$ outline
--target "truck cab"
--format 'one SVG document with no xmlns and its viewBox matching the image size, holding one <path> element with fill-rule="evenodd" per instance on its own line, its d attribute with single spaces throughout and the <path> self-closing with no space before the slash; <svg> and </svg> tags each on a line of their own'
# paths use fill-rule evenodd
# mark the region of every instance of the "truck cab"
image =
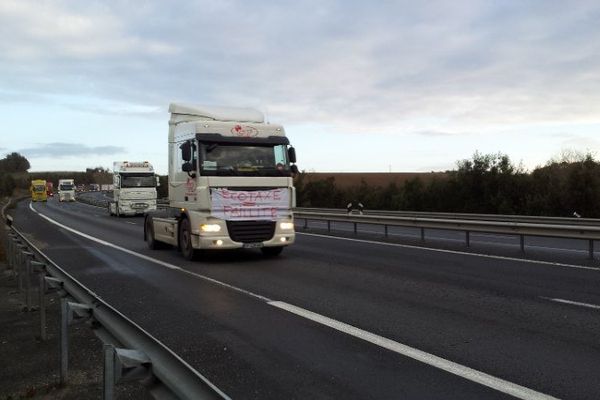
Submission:
<svg viewBox="0 0 600 400">
<path fill-rule="evenodd" d="M 36 179 L 31 181 L 30 189 L 31 197 L 33 202 L 42 201 L 47 201 L 46 182 L 45 180 Z"/>
<path fill-rule="evenodd" d="M 156 210 L 158 177 L 156 175 L 153 167 L 148 161 L 136 162 L 123 161 L 113 163 L 113 198 L 108 204 L 109 214 L 118 216 L 142 214 L 148 211 Z"/>
<path fill-rule="evenodd" d="M 74 179 L 60 179 L 58 186 L 58 196 L 60 202 L 67 201 L 75 201 L 75 186 Z"/>
<path fill-rule="evenodd" d="M 144 234 L 150 248 L 155 248 L 164 243 L 179 247 L 185 258 L 194 259 L 201 250 L 212 249 L 260 248 L 265 255 L 276 255 L 295 240 L 294 223 L 292 210 L 295 205 L 295 192 L 291 175 L 297 171 L 295 153 L 281 125 L 265 123 L 263 114 L 254 109 L 199 107 L 171 104 L 169 109 L 171 116 L 169 123 L 169 208 L 146 215 Z"/>
</svg>

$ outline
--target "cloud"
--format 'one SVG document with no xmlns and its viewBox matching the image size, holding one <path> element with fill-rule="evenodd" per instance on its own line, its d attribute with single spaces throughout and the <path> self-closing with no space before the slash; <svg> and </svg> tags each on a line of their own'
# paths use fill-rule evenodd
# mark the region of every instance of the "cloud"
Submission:
<svg viewBox="0 0 600 400">
<path fill-rule="evenodd" d="M 169 102 L 178 100 L 197 103 L 267 107 L 272 122 L 325 124 L 339 131 L 368 132 L 419 132 L 428 136 L 453 132 L 480 132 L 490 127 L 499 128 L 525 124 L 598 123 L 600 118 L 600 31 L 597 26 L 600 8 L 595 1 L 582 1 L 575 4 L 538 2 L 384 2 L 374 5 L 353 1 L 302 1 L 290 3 L 227 1 L 171 2 L 149 1 L 142 4 L 128 2 L 100 3 L 70 1 L 44 2 L 6 0 L 0 3 L 0 34 L 11 39 L 0 42 L 0 70 L 8 90 L 59 95 L 72 94 L 122 104 L 138 105 L 141 110 L 166 109 Z M 112 107 L 68 104 L 72 107 L 100 113 L 115 111 Z"/>
<path fill-rule="evenodd" d="M 76 157 L 96 155 L 110 155 L 124 153 L 126 152 L 125 148 L 116 146 L 99 146 L 93 147 L 81 144 L 65 143 L 54 143 L 41 144 L 37 147 L 25 148 L 17 151 L 22 154 L 23 154 L 27 157 L 36 157 L 59 158 Z"/>
</svg>

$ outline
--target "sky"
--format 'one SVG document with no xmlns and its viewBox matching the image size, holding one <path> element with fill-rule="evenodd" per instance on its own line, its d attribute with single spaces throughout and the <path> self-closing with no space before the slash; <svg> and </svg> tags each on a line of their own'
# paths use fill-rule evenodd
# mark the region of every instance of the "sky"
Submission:
<svg viewBox="0 0 600 400">
<path fill-rule="evenodd" d="M 0 1 L 0 154 L 17 151 L 29 158 L 33 171 L 80 170 L 97 166 L 110 167 L 115 160 L 150 160 L 160 173 L 167 173 L 168 104 L 174 102 L 208 105 L 254 107 L 265 113 L 269 121 L 283 124 L 296 151 L 300 170 L 323 172 L 381 172 L 436 171 L 449 169 L 475 153 L 505 153 L 529 170 L 568 150 L 600 154 L 600 4 L 596 1 L 349 1 L 91 1 Z"/>
</svg>

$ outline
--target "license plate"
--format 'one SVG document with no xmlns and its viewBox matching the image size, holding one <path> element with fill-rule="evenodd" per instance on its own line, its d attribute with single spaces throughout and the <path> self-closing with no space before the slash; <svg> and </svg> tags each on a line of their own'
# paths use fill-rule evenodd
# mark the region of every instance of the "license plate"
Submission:
<svg viewBox="0 0 600 400">
<path fill-rule="evenodd" d="M 131 207 L 135 209 L 140 209 L 149 207 L 148 206 L 148 205 L 144 203 L 136 203 L 131 206 Z"/>
<path fill-rule="evenodd" d="M 263 243 L 259 242 L 255 243 L 245 243 L 243 244 L 243 248 L 258 248 L 263 247 Z"/>
</svg>

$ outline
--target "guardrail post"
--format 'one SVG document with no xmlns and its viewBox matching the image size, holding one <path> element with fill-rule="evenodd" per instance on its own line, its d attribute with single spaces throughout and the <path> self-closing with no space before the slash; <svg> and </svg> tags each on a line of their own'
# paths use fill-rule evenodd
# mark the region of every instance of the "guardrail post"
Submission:
<svg viewBox="0 0 600 400">
<path fill-rule="evenodd" d="M 68 339 L 69 307 L 67 298 L 61 298 L 61 318 L 60 341 L 60 382 L 61 386 L 65 384 L 67 380 L 68 366 Z"/>
<path fill-rule="evenodd" d="M 331 232 L 331 222 L 329 219 L 327 222 L 327 231 L 330 232 Z"/>
<path fill-rule="evenodd" d="M 520 237 L 520 250 L 523 254 L 525 251 L 525 236 L 521 234 Z"/>
<path fill-rule="evenodd" d="M 357 222 L 353 222 L 353 227 L 354 233 L 356 236 L 357 232 Z"/>
<path fill-rule="evenodd" d="M 306 218 L 304 218 L 304 227 L 302 227 L 306 230 L 308 227 L 308 219 Z"/>
<path fill-rule="evenodd" d="M 114 396 L 115 374 L 115 347 L 110 344 L 104 344 L 103 347 L 104 356 L 103 381 L 103 400 L 112 400 Z"/>
<path fill-rule="evenodd" d="M 593 239 L 589 239 L 589 244 L 588 242 L 589 250 L 589 258 L 590 260 L 594 260 L 594 241 Z"/>
<path fill-rule="evenodd" d="M 26 311 L 32 311 L 32 307 L 31 284 L 31 261 L 35 254 L 28 252 L 23 252 L 25 259 L 25 277 L 24 275 L 25 283 L 25 295 Z"/>
<path fill-rule="evenodd" d="M 40 316 L 40 339 L 43 341 L 47 341 L 46 324 L 45 293 L 46 292 L 45 283 L 45 264 L 35 261 L 31 261 L 31 264 L 38 278 L 38 304 Z"/>
<path fill-rule="evenodd" d="M 465 236 L 466 246 L 469 247 L 470 247 L 470 233 L 469 231 L 465 231 Z"/>
<path fill-rule="evenodd" d="M 91 317 L 91 307 L 80 303 L 71 302 L 64 296 L 61 300 L 61 357 L 60 380 L 61 385 L 65 384 L 67 380 L 68 368 L 68 326 L 74 322 L 75 314 L 79 317 L 78 321 L 84 321 L 90 317 Z"/>
<path fill-rule="evenodd" d="M 388 235 L 388 225 L 385 225 L 384 223 L 384 235 L 387 239 Z"/>
<path fill-rule="evenodd" d="M 25 259 L 24 253 L 27 246 L 24 245 L 18 242 L 17 247 L 18 251 L 17 252 L 17 268 L 15 269 L 17 278 L 19 292 L 23 292 L 23 266 Z"/>
<path fill-rule="evenodd" d="M 421 227 L 420 230 L 420 239 L 423 243 L 425 240 L 425 228 Z"/>
</svg>

